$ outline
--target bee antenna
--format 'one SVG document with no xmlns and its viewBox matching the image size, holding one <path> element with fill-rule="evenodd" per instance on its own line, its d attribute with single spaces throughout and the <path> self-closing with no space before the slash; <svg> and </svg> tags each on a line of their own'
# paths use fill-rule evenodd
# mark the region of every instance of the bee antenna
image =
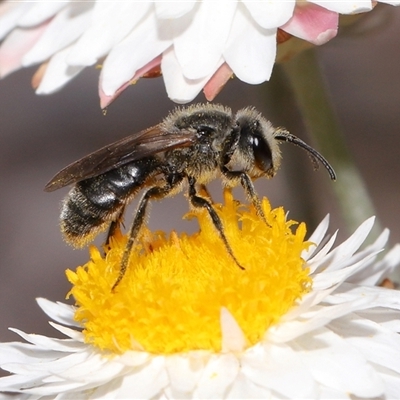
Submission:
<svg viewBox="0 0 400 400">
<path fill-rule="evenodd" d="M 289 142 L 302 148 L 307 151 L 310 157 L 315 169 L 318 169 L 318 161 L 325 167 L 329 174 L 331 179 L 335 181 L 336 179 L 336 174 L 334 170 L 327 160 L 317 151 L 306 143 L 294 135 L 283 129 L 278 129 L 274 136 L 275 139 L 281 141 Z"/>
</svg>

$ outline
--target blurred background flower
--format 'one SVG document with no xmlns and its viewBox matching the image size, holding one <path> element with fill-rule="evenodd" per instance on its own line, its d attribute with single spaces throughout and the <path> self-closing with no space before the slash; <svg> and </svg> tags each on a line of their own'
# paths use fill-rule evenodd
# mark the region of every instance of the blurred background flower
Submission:
<svg viewBox="0 0 400 400">
<path fill-rule="evenodd" d="M 47 74 L 52 71 L 48 63 L 37 72 L 34 81 L 39 90 L 48 79 L 54 84 L 52 92 L 65 83 L 64 78 L 75 77 L 64 89 L 50 96 L 35 97 L 29 83 L 38 66 L 21 69 L 23 59 L 45 38 L 44 33 L 57 18 L 62 22 L 74 4 L 83 8 L 75 14 L 77 25 L 85 28 L 89 24 L 80 20 L 94 14 L 93 3 L 62 3 L 65 11 L 59 13 L 58 2 L 21 3 L 2 2 L 0 29 L 6 38 L 0 51 L 7 56 L 7 45 L 17 57 L 14 66 L 4 59 L 0 59 L 2 75 L 18 69 L 0 82 L 0 93 L 2 97 L 0 145 L 0 179 L 2 190 L 0 201 L 1 262 L 0 299 L 1 341 L 14 340 L 14 335 L 5 329 L 10 325 L 27 331 L 45 332 L 46 319 L 31 300 L 39 295 L 56 300 L 69 290 L 62 271 L 87 260 L 87 251 L 73 251 L 62 242 L 58 226 L 59 203 L 67 190 L 46 194 L 41 189 L 56 171 L 89 152 L 126 135 L 158 123 L 174 105 L 165 93 L 165 69 L 163 79 L 141 80 L 109 108 L 106 117 L 99 110 L 97 89 L 100 71 L 83 67 L 100 62 L 118 40 L 124 27 L 116 29 L 114 42 L 104 43 L 99 33 L 92 54 L 81 52 L 80 56 L 92 61 L 67 67 L 68 75 L 64 75 L 65 68 L 55 69 L 55 77 Z M 382 225 L 391 227 L 393 243 L 400 241 L 400 217 L 398 213 L 399 186 L 398 143 L 400 89 L 398 75 L 400 56 L 396 51 L 400 35 L 400 9 L 378 4 L 374 11 L 366 14 L 332 41 L 316 49 L 317 60 L 321 65 L 348 146 L 365 179 Z M 347 224 L 334 197 L 333 186 L 324 173 L 313 173 L 306 156 L 297 149 L 284 146 L 282 171 L 271 182 L 261 181 L 257 183 L 258 193 L 269 196 L 274 206 L 283 204 L 295 219 L 308 221 L 311 227 L 328 212 L 333 214 L 334 226 L 341 226 L 341 235 L 346 235 Z M 236 109 L 253 104 L 277 125 L 283 125 L 300 137 L 307 138 L 302 108 L 298 106 L 288 77 L 296 67 L 295 63 L 275 66 L 267 82 L 258 86 L 248 86 L 236 70 L 239 79 L 231 80 L 217 98 L 218 102 Z M 263 27 L 258 19 L 244 19 L 259 13 L 243 2 L 240 7 L 244 21 L 255 21 L 260 31 L 274 30 L 268 38 L 270 71 L 276 56 L 271 56 L 275 48 L 276 20 L 287 32 L 278 31 L 278 41 L 284 41 L 289 33 L 301 37 L 301 17 L 307 17 L 307 6 L 326 14 L 326 40 L 334 36 L 338 10 L 328 9 L 329 2 L 297 2 L 294 17 L 290 22 L 288 10 L 277 7 L 274 12 L 282 11 L 287 21 L 276 19 L 273 27 Z M 195 230 L 197 224 L 180 221 L 188 202 L 182 195 L 154 205 L 149 224 L 154 229 Z M 155 57 L 142 61 L 108 92 L 103 86 L 108 57 L 104 62 L 100 78 L 100 93 L 103 105 L 107 104 L 142 67 L 147 65 L 154 74 L 161 60 Z M 28 7 L 37 10 L 37 21 L 26 22 L 23 28 L 14 28 L 23 16 L 15 14 L 15 22 L 6 25 L 6 12 L 20 9 L 29 16 Z M 306 43 L 293 38 L 278 46 L 278 60 L 288 59 Z M 323 28 L 319 27 L 314 33 L 303 32 L 306 40 L 324 41 Z M 10 39 L 14 35 L 16 40 L 25 34 L 34 41 L 24 42 L 27 47 L 20 49 Z M 338 164 L 324 152 L 330 138 L 321 145 L 314 137 L 314 146 L 329 158 L 336 169 Z M 228 68 L 222 67 L 219 83 L 226 81 L 235 63 L 231 62 Z M 52 54 L 42 56 L 25 62 L 27 66 L 46 61 Z M 216 182 L 210 188 L 216 200 L 221 198 L 220 184 Z M 218 84 L 204 88 L 210 99 L 219 89 Z M 73 37 L 60 35 L 59 51 Z M 78 32 L 76 46 L 85 37 L 74 25 L 71 32 Z M 370 9 L 372 3 L 363 1 L 352 3 Z M 217 64 L 204 60 L 213 75 Z M 43 14 L 44 5 L 53 7 L 51 14 Z M 130 52 L 149 47 L 144 41 Z M 178 71 L 178 79 L 182 79 L 182 71 L 172 66 L 171 73 Z M 168 96 L 183 102 L 186 95 L 172 96 Z M 191 12 L 207 6 L 194 4 Z M 310 90 L 316 85 L 312 78 L 308 83 Z M 110 64 L 110 80 L 119 74 L 114 74 Z M 242 191 L 238 190 L 234 195 L 243 199 Z M 133 210 L 134 204 L 127 212 L 127 221 Z M 339 180 L 344 181 L 348 175 L 340 174 Z M 201 93 L 195 101 L 205 101 Z M 200 91 L 208 79 L 195 89 Z M 97 46 L 109 46 L 106 51 Z M 188 65 L 196 64 L 190 59 Z"/>
<path fill-rule="evenodd" d="M 175 2 L 166 1 L 90 2 L 4 2 L 0 9 L 0 39 L 4 40 L 0 48 L 0 76 L 4 76 L 20 68 L 43 63 L 35 75 L 33 82 L 38 94 L 49 94 L 61 88 L 86 67 L 102 62 L 102 69 L 99 83 L 99 93 L 102 107 L 106 106 L 131 83 L 156 69 L 161 71 L 168 95 L 173 101 L 181 103 L 192 101 L 203 87 L 209 100 L 213 99 L 232 74 L 245 83 L 258 84 L 269 80 L 275 60 L 278 27 L 289 34 L 319 45 L 325 43 L 336 35 L 338 27 L 338 14 L 353 14 L 373 10 L 373 1 L 328 2 L 324 1 L 275 1 L 255 2 L 246 0 L 200 1 L 191 0 Z M 400 1 L 383 1 L 383 3 L 400 4 Z"/>
</svg>

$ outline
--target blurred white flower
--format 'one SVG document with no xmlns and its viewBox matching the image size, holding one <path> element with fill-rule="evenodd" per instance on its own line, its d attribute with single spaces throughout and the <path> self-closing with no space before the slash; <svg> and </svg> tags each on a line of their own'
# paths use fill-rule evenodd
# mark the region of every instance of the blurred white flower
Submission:
<svg viewBox="0 0 400 400">
<path fill-rule="evenodd" d="M 394 269 L 400 262 L 400 246 L 396 246 L 380 261 L 374 260 L 388 239 L 388 230 L 384 231 L 375 243 L 357 252 L 373 225 L 373 219 L 368 220 L 346 241 L 331 251 L 336 235 L 328 240 L 324 239 L 328 224 L 327 217 L 309 239 L 316 244 L 301 254 L 307 261 L 313 281 L 312 288 L 278 323 L 270 328 L 260 342 L 248 348 L 242 331 L 232 314 L 223 307 L 220 312 L 220 323 L 222 334 L 222 352 L 199 350 L 173 354 L 154 354 L 144 351 L 128 351 L 120 355 L 112 355 L 84 342 L 84 337 L 74 319 L 75 307 L 42 299 L 37 300 L 40 306 L 55 322 L 51 325 L 69 338 L 62 340 L 13 330 L 30 344 L 15 343 L 0 343 L 0 366 L 14 374 L 0 379 L 0 391 L 17 392 L 23 398 L 96 398 L 139 398 L 143 399 L 206 398 L 300 398 L 308 399 L 400 398 L 400 292 L 373 286 Z"/>
<path fill-rule="evenodd" d="M 3 42 L 0 48 L 0 78 L 20 68 L 42 63 L 32 82 L 38 94 L 49 94 L 59 89 L 86 67 L 98 63 L 102 64 L 99 86 L 101 106 L 105 107 L 131 83 L 143 76 L 162 74 L 169 97 L 176 102 L 183 103 L 193 100 L 203 88 L 207 99 L 212 100 L 233 74 L 246 83 L 259 84 L 270 78 L 276 55 L 277 28 L 315 44 L 322 44 L 336 35 L 338 27 L 338 13 L 347 14 L 371 11 L 375 2 L 366 0 L 352 1 L 309 1 L 281 0 L 269 1 L 234 0 L 136 1 L 113 2 L 101 1 L 84 2 L 68 1 L 25 2 L 8 0 L 0 4 L 0 38 Z M 381 0 L 385 3 L 399 5 L 400 1 Z"/>
</svg>

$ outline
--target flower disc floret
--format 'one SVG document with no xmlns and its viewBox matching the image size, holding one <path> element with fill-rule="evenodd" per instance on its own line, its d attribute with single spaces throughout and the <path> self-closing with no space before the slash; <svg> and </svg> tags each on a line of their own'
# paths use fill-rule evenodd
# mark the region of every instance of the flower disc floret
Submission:
<svg viewBox="0 0 400 400">
<path fill-rule="evenodd" d="M 172 233 L 168 238 L 163 232 L 144 231 L 138 245 L 133 249 L 126 274 L 113 293 L 111 289 L 119 274 L 120 262 L 127 238 L 120 233 L 113 237 L 104 258 L 96 247 L 90 248 L 91 260 L 75 272 L 67 271 L 68 278 L 74 286 L 70 292 L 74 297 L 78 306 L 75 317 L 83 324 L 86 341 L 104 350 L 120 353 L 129 350 L 144 350 L 151 353 L 166 354 L 203 349 L 217 352 L 221 351 L 221 309 L 225 308 L 231 313 L 244 333 L 246 342 L 250 347 L 261 340 L 269 326 L 274 324 L 306 293 L 311 289 L 311 279 L 301 254 L 309 245 L 304 240 L 306 232 L 305 225 L 301 224 L 293 231 L 294 221 L 286 221 L 284 209 L 280 208 L 272 210 L 266 199 L 262 204 L 268 223 L 259 217 L 252 206 L 246 207 L 234 201 L 231 192 L 225 191 L 225 204 L 215 206 L 224 226 L 225 233 L 236 257 L 245 269 L 241 269 L 233 261 L 206 212 L 190 212 L 187 217 L 197 216 L 201 231 L 192 235 Z"/>
</svg>

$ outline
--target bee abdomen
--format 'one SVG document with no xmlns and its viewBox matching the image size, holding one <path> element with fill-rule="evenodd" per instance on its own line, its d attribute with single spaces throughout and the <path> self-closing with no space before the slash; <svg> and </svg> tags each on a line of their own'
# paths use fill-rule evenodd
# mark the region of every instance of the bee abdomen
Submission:
<svg viewBox="0 0 400 400">
<path fill-rule="evenodd" d="M 68 195 L 63 204 L 61 214 L 61 229 L 64 235 L 66 241 L 75 247 L 81 247 L 92 241 L 95 236 L 100 232 L 106 230 L 110 223 L 118 218 L 122 209 L 130 198 L 142 187 L 148 175 L 144 173 L 144 168 L 138 162 L 129 164 L 93 178 L 87 179 L 77 183 L 71 190 Z"/>
</svg>

